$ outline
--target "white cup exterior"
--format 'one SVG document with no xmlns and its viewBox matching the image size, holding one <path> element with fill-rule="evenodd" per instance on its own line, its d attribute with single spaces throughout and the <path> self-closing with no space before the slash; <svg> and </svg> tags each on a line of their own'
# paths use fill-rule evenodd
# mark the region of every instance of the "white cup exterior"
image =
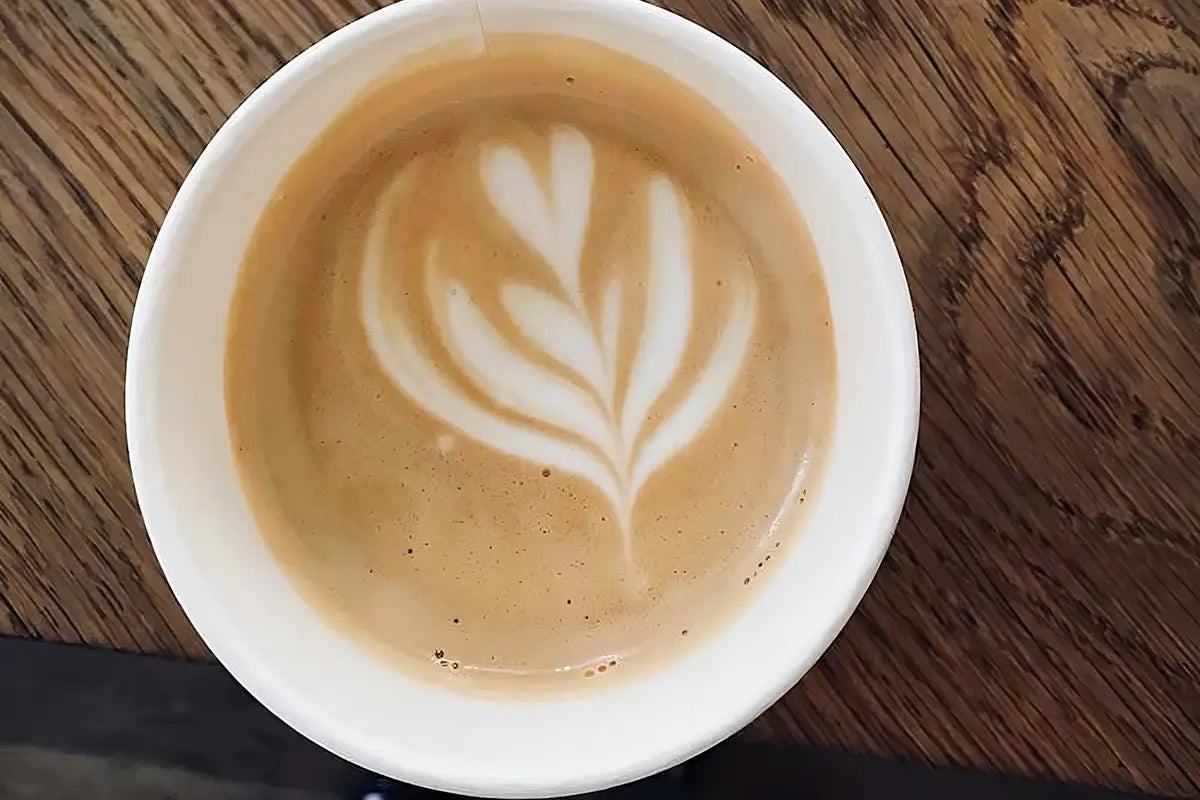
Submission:
<svg viewBox="0 0 1200 800">
<path fill-rule="evenodd" d="M 863 595 L 887 548 L 903 502 L 913 462 L 918 412 L 918 362 L 913 312 L 898 255 L 876 203 L 848 156 L 810 110 L 770 73 L 722 39 L 668 12 L 631 0 L 407 0 L 352 23 L 308 49 L 260 86 L 226 122 L 196 162 L 169 210 L 145 270 L 133 320 L 127 364 L 126 407 L 129 451 L 137 495 L 157 557 L 181 606 L 215 655 L 256 698 L 301 733 L 351 762 L 403 781 L 452 792 L 493 797 L 547 797 L 596 790 L 636 779 L 681 762 L 742 728 L 800 679 L 832 641 Z M 569 699 L 521 700 L 484 699 L 433 688 L 371 657 L 336 632 L 297 595 L 256 529 L 236 473 L 226 422 L 222 369 L 227 316 L 241 258 L 258 216 L 285 171 L 357 91 L 404 59 L 447 44 L 479 42 L 481 24 L 488 33 L 539 32 L 579 37 L 626 53 L 665 70 L 711 101 L 742 129 L 780 174 L 808 222 L 826 274 L 839 364 L 834 427 L 825 476 L 795 539 L 733 625 L 651 675 Z"/>
</svg>

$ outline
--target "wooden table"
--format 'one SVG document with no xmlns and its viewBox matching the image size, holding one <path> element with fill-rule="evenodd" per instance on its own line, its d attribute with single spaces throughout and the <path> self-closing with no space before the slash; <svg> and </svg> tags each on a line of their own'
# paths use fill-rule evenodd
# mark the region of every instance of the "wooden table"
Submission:
<svg viewBox="0 0 1200 800">
<path fill-rule="evenodd" d="M 912 495 L 889 556 L 858 614 L 818 667 L 747 732 L 759 737 L 1181 795 L 1200 792 L 1200 0 L 680 0 L 667 4 L 742 46 L 792 86 L 831 128 L 863 171 L 892 227 L 911 282 L 922 351 L 924 414 Z M 208 653 L 174 602 L 156 565 L 135 505 L 124 449 L 122 379 L 127 328 L 142 265 L 173 193 L 206 141 L 246 94 L 287 59 L 373 5 L 372 0 L 3 0 L 0 4 L 0 354 L 0 633 L 203 659 Z"/>
</svg>

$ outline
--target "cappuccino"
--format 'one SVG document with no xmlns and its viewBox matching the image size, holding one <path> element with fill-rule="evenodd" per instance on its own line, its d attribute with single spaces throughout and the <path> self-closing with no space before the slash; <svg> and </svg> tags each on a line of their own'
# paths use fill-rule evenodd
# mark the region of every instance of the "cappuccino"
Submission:
<svg viewBox="0 0 1200 800">
<path fill-rule="evenodd" d="M 334 628 L 411 673 L 466 686 L 512 690 L 593 684 L 652 665 L 725 624 L 781 555 L 821 474 L 834 402 L 835 354 L 825 286 L 809 236 L 784 185 L 734 125 L 686 87 L 649 66 L 596 46 L 554 36 L 490 37 L 487 52 L 399 70 L 355 99 L 290 169 L 257 224 L 242 265 L 229 323 L 225 391 L 231 440 L 243 487 L 265 539 L 297 590 Z"/>
</svg>

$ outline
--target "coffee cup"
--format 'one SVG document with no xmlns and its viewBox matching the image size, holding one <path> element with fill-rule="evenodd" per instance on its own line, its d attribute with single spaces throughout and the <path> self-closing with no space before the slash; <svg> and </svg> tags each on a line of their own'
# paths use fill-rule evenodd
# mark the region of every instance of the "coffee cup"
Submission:
<svg viewBox="0 0 1200 800">
<path fill-rule="evenodd" d="M 264 83 L 219 130 L 183 184 L 151 253 L 135 310 L 127 371 L 127 420 L 130 454 L 138 497 L 157 556 L 181 605 L 215 655 L 254 696 L 301 733 L 349 760 L 386 775 L 430 788 L 495 797 L 555 796 L 599 789 L 639 778 L 682 761 L 738 730 L 790 688 L 827 648 L 863 594 L 885 552 L 903 501 L 913 459 L 918 401 L 916 343 L 911 304 L 893 241 L 862 178 L 828 131 L 785 86 L 737 49 L 680 17 L 633 0 L 408 0 L 369 15 L 315 44 Z M 837 360 L 836 392 L 823 477 L 788 548 L 773 564 L 772 573 L 730 624 L 680 657 L 645 675 L 560 697 L 483 697 L 423 683 L 350 642 L 305 602 L 271 554 L 239 481 L 223 389 L 230 310 L 242 258 L 260 216 L 286 172 L 356 95 L 403 61 L 481 37 L 537 33 L 573 37 L 634 57 L 690 87 L 738 127 L 779 177 L 808 226 L 825 277 Z"/>
</svg>

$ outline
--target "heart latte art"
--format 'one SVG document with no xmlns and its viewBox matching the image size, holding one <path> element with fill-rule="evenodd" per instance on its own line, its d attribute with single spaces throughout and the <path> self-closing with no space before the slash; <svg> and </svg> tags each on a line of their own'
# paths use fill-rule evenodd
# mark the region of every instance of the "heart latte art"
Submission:
<svg viewBox="0 0 1200 800">
<path fill-rule="evenodd" d="M 346 637 L 413 674 L 489 691 L 593 685 L 640 671 L 722 627 L 782 559 L 820 476 L 833 399 L 834 353 L 824 284 L 804 226 L 779 178 L 727 119 L 673 80 L 617 54 L 550 37 L 489 39 L 488 51 L 408 70 L 369 89 L 334 120 L 289 170 L 253 229 L 231 310 L 226 363 L 226 405 L 235 460 L 257 527 L 300 594 Z"/>
<path fill-rule="evenodd" d="M 389 258 L 387 242 L 395 205 L 416 190 L 406 170 L 385 190 L 366 240 L 361 291 L 362 314 L 371 348 L 392 379 L 414 401 L 458 432 L 516 457 L 561 469 L 588 480 L 608 501 L 621 529 L 625 558 L 631 558 L 631 510 L 646 479 L 698 436 L 721 405 L 739 372 L 754 325 L 756 288 L 750 275 L 737 276 L 715 342 L 700 373 L 661 422 L 646 431 L 649 411 L 679 372 L 693 325 L 692 215 L 670 178 L 655 173 L 647 177 L 648 256 L 637 272 L 605 276 L 599 303 L 589 304 L 581 278 L 595 172 L 592 145 L 573 127 L 554 130 L 549 147 L 549 186 L 542 186 L 526 158 L 512 146 L 490 146 L 480 154 L 481 182 L 495 210 L 545 262 L 554 281 L 548 289 L 522 280 L 488 285 L 523 341 L 508 340 L 488 319 L 467 287 L 440 274 L 438 238 L 425 243 L 424 268 L 430 307 L 436 310 L 437 332 L 458 368 L 495 404 L 521 417 L 515 420 L 492 412 L 455 386 L 421 352 L 409 322 L 380 283 Z M 640 326 L 621 325 L 626 294 L 636 289 L 643 295 Z M 622 335 L 636 343 L 628 370 L 619 369 Z M 532 346 L 555 365 L 548 367 L 522 352 Z M 641 278 L 630 287 L 629 274 Z"/>
</svg>

